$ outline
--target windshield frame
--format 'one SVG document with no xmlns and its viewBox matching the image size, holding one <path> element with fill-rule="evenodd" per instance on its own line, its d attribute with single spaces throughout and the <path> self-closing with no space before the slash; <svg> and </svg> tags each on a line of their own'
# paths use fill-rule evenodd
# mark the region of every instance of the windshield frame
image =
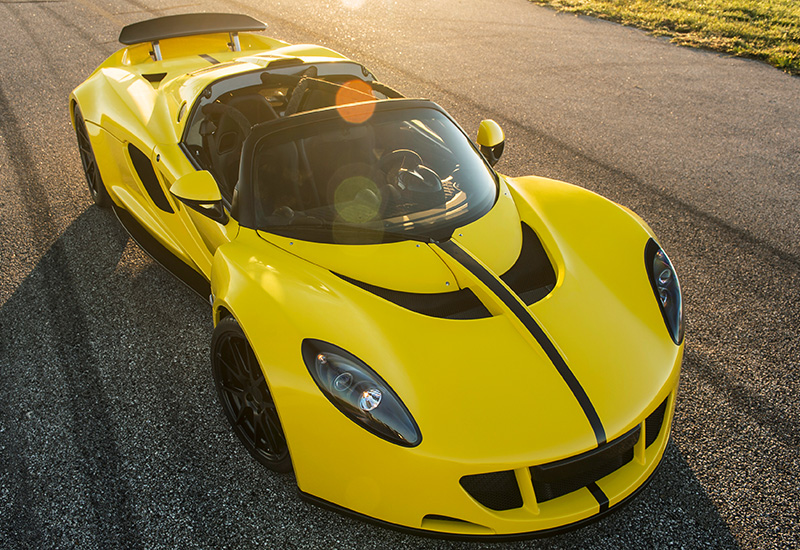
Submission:
<svg viewBox="0 0 800 550">
<path fill-rule="evenodd" d="M 240 167 L 238 195 L 233 214 L 241 226 L 267 233 L 286 236 L 285 231 L 276 231 L 274 226 L 260 227 L 255 213 L 255 155 L 262 141 L 277 133 L 307 125 L 315 125 L 327 121 L 340 119 L 337 106 L 300 113 L 254 126 L 251 133 L 244 142 Z M 494 181 L 495 188 L 493 201 L 487 208 L 472 212 L 460 219 L 458 225 L 452 227 L 451 235 L 457 228 L 462 227 L 482 217 L 492 209 L 497 202 L 500 190 L 499 176 L 481 153 L 478 148 L 461 127 L 444 109 L 432 101 L 417 99 L 389 99 L 363 103 L 374 103 L 375 113 L 388 111 L 427 109 L 437 111 L 452 123 L 465 138 L 475 155 L 483 162 Z M 403 240 L 421 240 L 419 236 L 389 233 L 386 237 L 392 241 Z M 306 240 L 299 236 L 291 235 L 298 240 Z M 450 236 L 439 240 L 449 240 Z"/>
</svg>

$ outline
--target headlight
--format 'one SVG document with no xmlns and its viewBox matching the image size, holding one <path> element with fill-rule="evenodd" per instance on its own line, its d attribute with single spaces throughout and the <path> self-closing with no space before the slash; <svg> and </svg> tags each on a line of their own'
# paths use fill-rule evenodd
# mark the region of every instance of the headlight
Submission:
<svg viewBox="0 0 800 550">
<path fill-rule="evenodd" d="M 667 255 L 654 240 L 650 238 L 645 249 L 645 257 L 646 267 L 652 287 L 666 325 L 673 340 L 676 344 L 680 344 L 683 338 L 682 296 L 680 286 L 677 275 Z"/>
<path fill-rule="evenodd" d="M 395 444 L 410 447 L 418 445 L 422 438 L 420 431 L 411 415 L 400 399 L 382 378 L 358 358 L 341 348 L 319 340 L 307 339 L 302 342 L 302 353 L 304 361 L 312 377 L 322 392 L 340 412 L 372 433 Z"/>
</svg>

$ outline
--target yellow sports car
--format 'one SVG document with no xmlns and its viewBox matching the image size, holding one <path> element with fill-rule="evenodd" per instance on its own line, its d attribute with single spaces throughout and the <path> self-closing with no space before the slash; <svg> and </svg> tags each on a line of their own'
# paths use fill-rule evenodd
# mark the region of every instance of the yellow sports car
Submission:
<svg viewBox="0 0 800 550">
<path fill-rule="evenodd" d="M 510 178 L 493 170 L 506 139 L 496 122 L 482 121 L 475 144 L 440 106 L 425 100 L 404 98 L 358 63 L 322 46 L 288 44 L 253 32 L 266 27 L 247 15 L 186 13 L 130 24 L 119 35 L 124 45 L 70 95 L 69 106 L 91 195 L 99 206 L 111 206 L 124 227 L 146 251 L 210 302 L 213 309 L 212 366 L 221 405 L 239 439 L 257 461 L 277 471 L 294 470 L 300 493 L 313 502 L 414 532 L 457 537 L 518 537 L 545 534 L 580 525 L 618 507 L 644 485 L 660 463 L 669 438 L 683 351 L 681 292 L 675 270 L 647 225 L 629 210 L 581 188 L 540 177 Z"/>
</svg>

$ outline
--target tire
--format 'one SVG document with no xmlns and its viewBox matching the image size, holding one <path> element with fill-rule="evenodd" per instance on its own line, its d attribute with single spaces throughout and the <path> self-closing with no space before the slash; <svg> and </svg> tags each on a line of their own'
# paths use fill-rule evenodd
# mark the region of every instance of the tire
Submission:
<svg viewBox="0 0 800 550">
<path fill-rule="evenodd" d="M 111 208 L 112 201 L 103 182 L 90 141 L 86 125 L 79 107 L 76 104 L 74 111 L 76 135 L 82 164 L 91 197 L 96 205 L 103 208 Z"/>
<path fill-rule="evenodd" d="M 270 469 L 279 472 L 288 472 L 293 469 L 286 441 L 274 401 L 254 353 L 237 321 L 231 316 L 220 321 L 214 329 L 211 346 L 213 374 L 220 402 L 234 432 L 254 459 Z"/>
</svg>

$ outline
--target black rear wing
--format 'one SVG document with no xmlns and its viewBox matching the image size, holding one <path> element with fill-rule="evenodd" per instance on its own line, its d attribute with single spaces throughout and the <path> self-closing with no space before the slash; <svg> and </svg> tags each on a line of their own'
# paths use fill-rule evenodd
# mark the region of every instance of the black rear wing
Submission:
<svg viewBox="0 0 800 550">
<path fill-rule="evenodd" d="M 153 55 L 156 61 L 161 60 L 161 54 L 158 42 L 163 39 L 183 37 L 206 34 L 225 33 L 230 34 L 230 46 L 232 51 L 241 51 L 237 32 L 246 31 L 262 31 L 266 29 L 266 24 L 246 15 L 222 13 L 196 13 L 165 16 L 135 23 L 123 27 L 119 36 L 119 42 L 126 45 L 131 45 L 149 42 L 153 44 Z"/>
</svg>

